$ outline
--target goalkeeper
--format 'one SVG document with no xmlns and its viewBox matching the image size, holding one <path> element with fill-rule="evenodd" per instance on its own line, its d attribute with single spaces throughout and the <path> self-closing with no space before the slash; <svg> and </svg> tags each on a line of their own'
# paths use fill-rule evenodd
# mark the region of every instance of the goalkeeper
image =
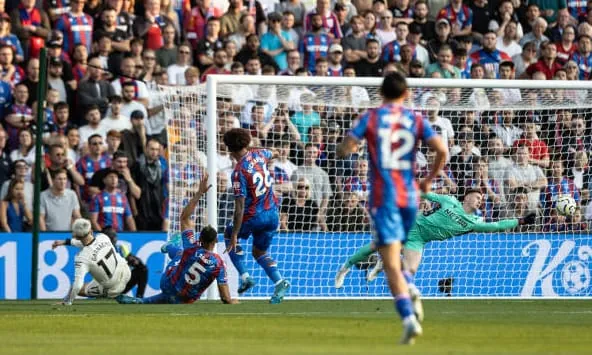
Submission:
<svg viewBox="0 0 592 355">
<path fill-rule="evenodd" d="M 483 203 L 483 193 L 477 189 L 467 189 L 462 203 L 453 197 L 431 193 L 422 194 L 422 198 L 426 199 L 437 204 L 432 210 L 418 216 L 414 225 L 411 229 L 403 248 L 403 271 L 412 280 L 420 264 L 424 245 L 432 241 L 441 241 L 472 232 L 493 232 L 511 229 L 519 225 L 530 224 L 534 223 L 536 216 L 534 212 L 518 219 L 508 219 L 490 223 L 484 223 L 480 217 L 474 214 Z M 349 272 L 351 267 L 359 262 L 366 260 L 377 249 L 372 242 L 357 250 L 338 271 L 335 281 L 335 288 L 342 288 L 345 277 Z M 368 273 L 368 281 L 372 281 L 382 269 L 380 260 L 377 265 Z M 410 282 L 410 292 L 417 291 L 412 282 Z"/>
</svg>

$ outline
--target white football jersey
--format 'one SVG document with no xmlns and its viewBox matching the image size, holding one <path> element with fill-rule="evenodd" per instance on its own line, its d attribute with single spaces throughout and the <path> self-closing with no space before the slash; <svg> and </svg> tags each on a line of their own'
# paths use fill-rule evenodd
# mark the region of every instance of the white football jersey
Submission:
<svg viewBox="0 0 592 355">
<path fill-rule="evenodd" d="M 72 239 L 72 245 L 78 246 L 82 248 L 75 258 L 75 277 L 71 292 L 67 301 L 71 302 L 78 294 L 83 285 L 85 274 L 89 271 L 95 282 L 102 286 L 105 290 L 117 285 L 120 281 L 120 277 L 129 267 L 126 260 L 116 251 L 108 236 L 99 232 L 89 245 L 83 246 L 78 240 Z"/>
</svg>

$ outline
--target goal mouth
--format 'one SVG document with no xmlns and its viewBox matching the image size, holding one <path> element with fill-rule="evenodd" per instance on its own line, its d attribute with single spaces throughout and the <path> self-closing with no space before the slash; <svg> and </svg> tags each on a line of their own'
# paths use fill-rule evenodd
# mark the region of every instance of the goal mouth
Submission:
<svg viewBox="0 0 592 355">
<path fill-rule="evenodd" d="M 575 81 L 412 79 L 408 80 L 410 95 L 405 105 L 425 117 L 449 144 L 450 157 L 444 174 L 433 182 L 432 191 L 461 198 L 464 189 L 477 188 L 484 190 L 485 201 L 479 212 L 486 223 L 517 217 L 532 209 L 538 213 L 535 225 L 504 232 L 465 235 L 427 244 L 416 279 L 417 286 L 428 297 L 534 297 L 590 297 L 592 293 L 587 250 L 592 247 L 586 212 L 589 197 L 587 164 L 592 146 L 590 119 L 592 115 L 592 83 Z M 353 268 L 341 289 L 334 289 L 335 273 L 350 255 L 373 238 L 365 207 L 372 185 L 367 178 L 367 148 L 348 159 L 340 160 L 334 157 L 335 145 L 346 135 L 360 113 L 383 103 L 379 91 L 382 78 L 354 78 L 210 75 L 206 85 L 187 87 L 159 87 L 164 103 L 169 141 L 170 175 L 168 213 L 171 235 L 180 232 L 179 217 L 183 207 L 196 190 L 200 176 L 208 171 L 212 188 L 195 212 L 196 229 L 208 224 L 216 225 L 220 235 L 226 223 L 232 219 L 233 201 L 231 172 L 234 164 L 224 149 L 221 137 L 227 129 L 238 126 L 249 128 L 254 136 L 254 145 L 278 149 L 286 155 L 274 168 L 274 185 L 284 223 L 269 250 L 277 261 L 282 274 L 293 283 L 288 296 L 312 298 L 385 297 L 390 295 L 382 277 L 372 283 L 366 283 L 366 268 Z M 259 284 L 250 295 L 254 297 L 267 297 L 273 287 L 255 262 L 248 256 L 247 269 Z M 577 201 L 577 210 L 573 216 L 561 216 L 553 205 L 560 194 L 569 194 Z M 424 146 L 417 149 L 417 175 L 423 177 L 432 157 Z M 226 260 L 232 279 L 238 279 L 232 263 Z M 241 243 L 249 255 L 251 240 Z M 311 158 L 320 170 L 309 167 Z M 307 152 L 309 142 L 318 149 Z M 420 208 L 429 209 L 430 205 L 424 202 Z"/>
</svg>

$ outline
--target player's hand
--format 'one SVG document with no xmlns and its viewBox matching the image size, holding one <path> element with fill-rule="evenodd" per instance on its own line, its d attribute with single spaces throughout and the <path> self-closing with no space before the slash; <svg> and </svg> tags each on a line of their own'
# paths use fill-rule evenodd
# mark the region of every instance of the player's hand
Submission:
<svg viewBox="0 0 592 355">
<path fill-rule="evenodd" d="M 200 181 L 199 189 L 199 193 L 201 194 L 205 194 L 212 186 L 213 185 L 208 185 L 209 174 L 205 172 Z"/>
<path fill-rule="evenodd" d="M 420 187 L 421 192 L 426 193 L 430 192 L 431 188 L 431 180 L 427 179 L 422 179 L 419 184 L 419 189 Z"/>
<path fill-rule="evenodd" d="M 52 244 L 52 250 L 56 249 L 57 247 L 65 245 L 66 244 L 62 241 L 54 241 Z"/>
<path fill-rule="evenodd" d="M 534 212 L 529 212 L 524 216 L 519 219 L 519 224 L 521 225 L 530 224 L 534 224 L 536 220 L 536 213 Z"/>
<path fill-rule="evenodd" d="M 230 242 L 225 251 L 225 253 L 228 253 L 235 250 L 236 249 L 238 240 L 238 236 L 233 234 L 231 237 L 231 238 Z"/>
</svg>

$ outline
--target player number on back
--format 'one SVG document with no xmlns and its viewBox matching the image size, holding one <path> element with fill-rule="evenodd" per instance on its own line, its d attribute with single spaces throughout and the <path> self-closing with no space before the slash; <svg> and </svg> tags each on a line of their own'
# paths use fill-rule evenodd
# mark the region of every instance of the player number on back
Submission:
<svg viewBox="0 0 592 355">
<path fill-rule="evenodd" d="M 194 285 L 198 284 L 201 280 L 201 274 L 206 272 L 206 271 L 205 267 L 198 262 L 193 263 L 185 275 L 185 280 L 187 284 Z"/>
<path fill-rule="evenodd" d="M 252 179 L 253 177 L 253 183 L 255 186 L 255 195 L 258 197 L 266 193 L 268 188 L 272 185 L 272 178 L 267 166 L 266 165 L 262 168 L 264 169 L 263 174 L 259 172 L 254 173 Z"/>
<path fill-rule="evenodd" d="M 381 158 L 382 168 L 396 170 L 402 170 L 411 169 L 411 162 L 408 160 L 404 160 L 405 156 L 413 150 L 415 138 L 411 132 L 403 129 L 379 128 L 378 133 L 381 139 Z M 398 145 L 394 150 L 393 145 Z"/>
<path fill-rule="evenodd" d="M 112 247 L 111 250 L 106 254 L 104 258 L 97 262 L 98 266 L 102 267 L 107 276 L 110 278 L 112 277 L 113 273 L 111 270 L 115 270 L 118 264 L 117 258 L 116 258 L 114 249 Z M 109 267 L 107 263 L 110 259 L 114 259 L 108 263 L 113 264 L 114 264 L 112 268 Z"/>
</svg>

